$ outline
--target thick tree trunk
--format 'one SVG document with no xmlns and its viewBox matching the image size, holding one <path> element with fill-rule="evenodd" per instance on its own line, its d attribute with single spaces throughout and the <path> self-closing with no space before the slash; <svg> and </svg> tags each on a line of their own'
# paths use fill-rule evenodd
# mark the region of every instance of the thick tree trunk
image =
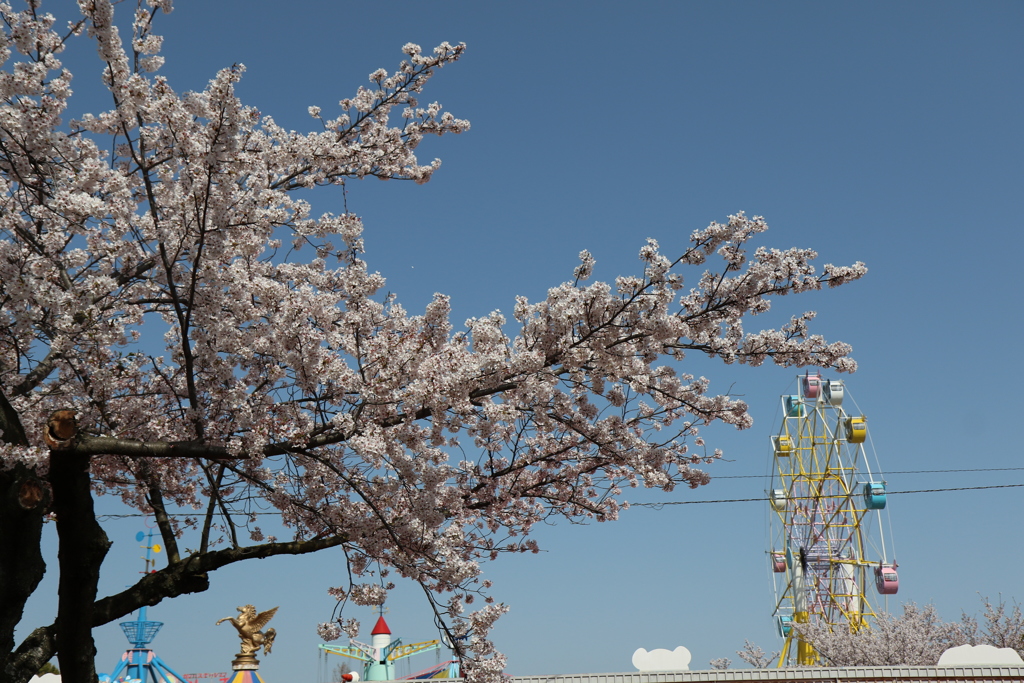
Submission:
<svg viewBox="0 0 1024 683">
<path fill-rule="evenodd" d="M 21 620 L 26 602 L 42 579 L 46 567 L 40 550 L 43 521 L 43 501 L 35 502 L 40 492 L 46 494 L 42 483 L 26 468 L 19 466 L 12 470 L 0 472 L 0 672 L 5 672 L 14 646 L 14 629 Z"/>
<path fill-rule="evenodd" d="M 59 547 L 58 562 L 60 571 L 58 613 L 55 631 L 59 665 L 64 683 L 96 683 L 95 659 L 96 651 L 92 633 L 94 608 L 101 564 L 111 544 L 95 518 L 89 472 L 89 456 L 52 450 L 49 476 L 53 489 Z"/>
<path fill-rule="evenodd" d="M 40 549 L 43 519 L 49 500 L 49 493 L 44 482 L 40 481 L 28 467 L 18 465 L 9 470 L 0 471 L 0 678 L 8 677 L 14 646 L 14 629 L 21 620 L 26 602 L 40 582 L 46 569 Z M 0 391 L 0 435 L 6 443 L 18 446 L 29 446 L 28 441 L 19 416 Z"/>
</svg>

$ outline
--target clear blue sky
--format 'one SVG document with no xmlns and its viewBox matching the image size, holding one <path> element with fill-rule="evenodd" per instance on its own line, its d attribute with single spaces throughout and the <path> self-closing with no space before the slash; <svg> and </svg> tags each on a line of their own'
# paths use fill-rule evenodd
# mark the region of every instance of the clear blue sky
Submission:
<svg viewBox="0 0 1024 683">
<path fill-rule="evenodd" d="M 517 293 L 535 299 L 570 276 L 581 248 L 594 252 L 600 280 L 637 271 L 636 251 L 651 236 L 669 252 L 680 249 L 691 231 L 735 212 L 764 215 L 772 227 L 760 244 L 816 248 L 823 263 L 867 262 L 867 278 L 837 290 L 781 301 L 777 317 L 816 308 L 816 332 L 852 343 L 862 369 L 847 384 L 867 417 L 882 466 L 889 471 L 1022 467 L 1022 233 L 1024 6 L 1018 2 L 669 2 L 341 3 L 333 1 L 179 0 L 175 14 L 160 18 L 170 81 L 176 90 L 200 89 L 217 69 L 239 61 L 248 67 L 240 96 L 288 128 L 309 128 L 308 105 L 330 109 L 379 67 L 395 68 L 403 43 L 467 42 L 467 56 L 432 80 L 424 94 L 473 124 L 469 133 L 423 143 L 422 158 L 442 157 L 444 166 L 427 186 L 371 181 L 351 184 L 348 206 L 365 218 L 368 259 L 410 311 L 420 310 L 436 290 L 452 295 L 456 320 L 511 307 Z M 496 598 L 513 606 L 493 633 L 514 674 L 628 671 L 635 648 L 688 646 L 696 669 L 741 647 L 745 638 L 777 650 L 765 549 L 766 503 L 732 503 L 633 509 L 618 523 L 542 528 L 543 555 L 502 559 L 486 568 Z M 905 601 L 934 602 L 947 621 L 977 609 L 980 595 L 1024 598 L 1023 488 L 893 495 L 889 505 L 902 586 L 890 609 Z M 212 574 L 212 590 L 152 607 L 149 616 L 167 622 L 154 644 L 161 657 L 181 672 L 226 671 L 237 642 L 229 628 L 212 624 L 246 602 L 281 608 L 274 622 L 281 636 L 262 669 L 266 681 L 317 681 L 316 623 L 329 617 L 333 602 L 323 589 L 343 582 L 340 553 L 252 562 Z M 707 430 L 709 444 L 725 448 L 727 460 L 710 467 L 714 477 L 764 474 L 778 395 L 791 392 L 796 371 L 693 362 L 690 371 L 710 377 L 713 389 L 746 395 L 756 423 L 749 431 Z M 114 545 L 100 590 L 117 591 L 142 568 L 134 537 L 142 519 L 108 521 Z M 1024 483 L 1024 471 L 888 475 L 892 491 Z M 434 638 L 430 613 L 417 587 L 402 585 L 389 604 L 391 629 L 407 642 Z M 67 55 L 81 112 L 107 105 L 96 93 L 98 65 L 86 50 Z M 714 500 L 762 496 L 762 480 L 723 478 L 698 491 L 679 491 L 665 500 Z M 126 643 L 116 624 L 98 629 L 99 669 L 110 671 Z M 28 614 L 27 627 L 52 619 L 56 581 L 52 574 Z M 340 196 L 327 190 L 313 207 L 336 211 Z M 355 611 L 367 638 L 373 616 Z M 70 17 L 66 0 L 43 7 Z M 103 513 L 125 512 L 113 501 L 103 500 Z M 413 662 L 414 669 L 434 662 L 428 654 Z"/>
</svg>

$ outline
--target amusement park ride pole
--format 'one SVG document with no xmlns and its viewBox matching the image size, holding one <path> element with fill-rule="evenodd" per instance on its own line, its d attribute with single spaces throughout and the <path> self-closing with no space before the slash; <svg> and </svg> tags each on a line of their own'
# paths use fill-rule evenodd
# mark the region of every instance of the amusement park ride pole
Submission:
<svg viewBox="0 0 1024 683">
<path fill-rule="evenodd" d="M 159 657 L 149 646 L 164 623 L 147 620 L 147 607 L 141 606 L 136 620 L 119 623 L 131 646 L 123 655 L 111 674 L 100 674 L 99 681 L 110 681 L 136 680 L 142 683 L 161 683 L 174 680 L 186 681 L 184 677 L 176 672 Z M 146 551 L 144 573 L 148 573 L 156 563 L 151 554 L 161 552 L 160 545 L 152 543 L 153 533 L 151 529 L 147 535 L 140 531 L 136 536 L 136 541 L 140 542 L 147 538 Z"/>
</svg>

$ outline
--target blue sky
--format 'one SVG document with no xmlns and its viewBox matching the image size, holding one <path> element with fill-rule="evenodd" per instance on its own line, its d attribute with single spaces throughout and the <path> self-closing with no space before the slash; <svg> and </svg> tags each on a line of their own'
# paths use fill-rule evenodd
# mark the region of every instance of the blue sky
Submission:
<svg viewBox="0 0 1024 683">
<path fill-rule="evenodd" d="M 435 291 L 452 295 L 455 321 L 511 307 L 517 293 L 535 299 L 570 276 L 581 248 L 593 251 L 599 280 L 638 271 L 637 249 L 651 236 L 669 253 L 680 250 L 691 231 L 739 211 L 765 216 L 772 228 L 758 244 L 816 248 L 823 263 L 867 262 L 867 278 L 839 289 L 782 301 L 755 329 L 808 309 L 818 310 L 814 331 L 853 344 L 861 369 L 846 383 L 866 415 L 882 467 L 889 471 L 1020 468 L 1021 462 L 1021 215 L 1024 101 L 1021 3 L 881 2 L 846 3 L 664 2 L 366 3 L 179 0 L 174 14 L 160 18 L 171 85 L 178 91 L 202 88 L 218 69 L 239 61 L 248 67 L 239 95 L 288 128 L 309 128 L 308 105 L 321 105 L 326 116 L 377 67 L 395 68 L 403 43 L 467 42 L 466 58 L 437 75 L 423 95 L 473 123 L 471 132 L 423 143 L 420 159 L 443 158 L 443 167 L 427 186 L 374 180 L 350 184 L 348 206 L 366 221 L 367 260 L 410 311 L 420 311 Z M 723 503 L 633 509 L 617 523 L 541 528 L 539 556 L 504 558 L 486 568 L 497 599 L 513 606 L 493 633 L 514 674 L 628 671 L 635 648 L 688 646 L 696 669 L 741 647 L 745 638 L 777 650 L 765 547 L 767 504 Z M 947 621 L 978 609 L 980 595 L 1023 598 L 1022 488 L 892 495 L 889 508 L 902 588 L 889 605 L 934 602 Z M 241 604 L 282 605 L 274 624 L 282 635 L 262 666 L 265 680 L 317 681 L 316 623 L 329 617 L 333 602 L 323 589 L 342 582 L 342 557 L 329 553 L 299 560 L 266 560 L 216 572 L 211 590 L 156 606 L 149 616 L 167 623 L 153 645 L 180 672 L 226 671 L 237 641 L 227 627 L 212 624 Z M 778 396 L 793 391 L 796 370 L 728 366 L 696 359 L 686 369 L 711 378 L 713 389 L 745 395 L 756 423 L 748 432 L 709 428 L 704 434 L 727 458 L 711 467 L 712 485 L 656 498 L 672 502 L 763 496 L 762 480 L 767 467 Z M 890 491 L 1024 484 L 1024 470 L 890 474 Z M 144 521 L 130 518 L 105 521 L 114 545 L 100 590 L 120 590 L 142 567 L 134 537 Z M 428 607 L 416 587 L 402 585 L 388 605 L 391 629 L 406 642 L 435 638 Z M 98 64 L 86 48 L 68 52 L 80 111 L 99 109 Z M 98 629 L 99 670 L 112 669 L 126 642 L 115 624 Z M 51 575 L 27 616 L 26 627 L 52 619 L 56 581 Z M 313 194 L 314 210 L 339 210 L 340 192 Z M 67 0 L 43 7 L 70 17 Z M 102 500 L 101 513 L 124 513 L 115 502 Z M 357 610 L 366 638 L 374 616 Z M 426 654 L 411 664 L 414 670 L 434 662 Z"/>
</svg>

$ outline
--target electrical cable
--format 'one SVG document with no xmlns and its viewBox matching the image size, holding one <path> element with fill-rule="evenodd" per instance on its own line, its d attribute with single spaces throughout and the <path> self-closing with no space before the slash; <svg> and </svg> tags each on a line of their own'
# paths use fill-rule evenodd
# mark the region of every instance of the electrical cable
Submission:
<svg viewBox="0 0 1024 683">
<path fill-rule="evenodd" d="M 665 506 L 676 505 L 751 502 L 765 502 L 770 500 L 765 497 L 757 498 L 704 500 L 690 501 L 668 501 L 653 503 L 630 503 L 629 507 L 648 507 L 656 509 L 660 509 Z M 900 491 L 886 491 L 886 495 L 964 491 L 1024 487 L 1024 484 L 1005 484 L 999 485 L 912 490 Z M 97 521 L 106 521 L 117 519 L 149 516 L 144 513 L 126 513 L 101 515 L 96 516 Z M 251 513 L 260 516 L 281 514 L 274 512 Z M 167 517 L 184 517 L 192 515 L 170 513 Z M 1024 468 L 1001 468 L 1007 470 L 1024 469 Z"/>
<path fill-rule="evenodd" d="M 1009 468 L 979 468 L 957 469 L 925 470 L 916 470 L 894 471 L 884 472 L 886 476 L 894 474 L 919 474 L 942 473 L 983 472 L 1010 471 L 1023 471 L 1024 467 L 1011 467 Z M 727 479 L 755 479 L 770 478 L 774 475 L 732 475 L 712 476 L 712 480 Z"/>
<path fill-rule="evenodd" d="M 630 503 L 630 507 L 648 507 L 656 509 L 660 509 L 665 506 L 672 505 L 724 503 L 749 502 L 766 502 L 771 499 L 764 497 L 758 498 L 687 501 L 669 501 L 654 503 Z M 998 485 L 967 487 L 898 491 L 886 491 L 886 495 L 894 495 L 920 493 L 927 493 L 957 491 L 1006 488 L 1024 487 L 1024 484 L 1011 484 L 1007 485 Z"/>
</svg>

